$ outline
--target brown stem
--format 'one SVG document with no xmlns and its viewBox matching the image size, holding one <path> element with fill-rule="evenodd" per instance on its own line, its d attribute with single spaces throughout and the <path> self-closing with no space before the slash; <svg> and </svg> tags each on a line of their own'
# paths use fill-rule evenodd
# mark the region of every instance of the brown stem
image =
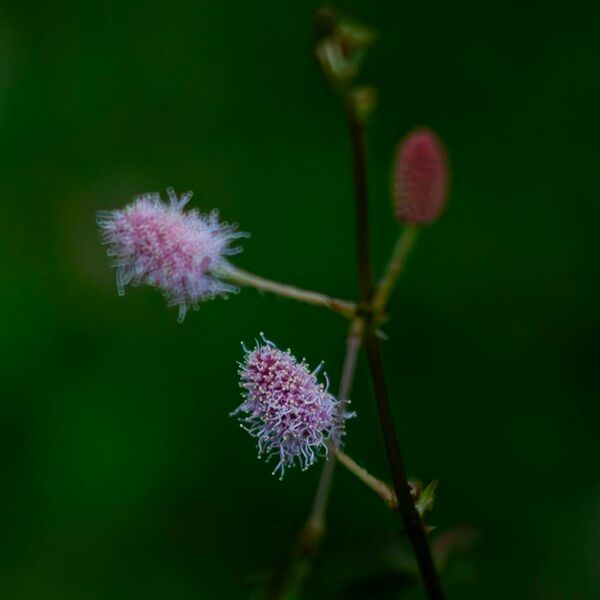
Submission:
<svg viewBox="0 0 600 600">
<path fill-rule="evenodd" d="M 357 268 L 360 299 L 363 304 L 368 303 L 371 297 L 372 289 L 372 280 L 370 250 L 368 209 L 368 196 L 366 166 L 365 126 L 358 116 L 354 105 L 350 99 L 348 105 L 348 116 L 353 165 L 353 173 L 355 193 L 356 219 Z"/>
<path fill-rule="evenodd" d="M 384 439 L 386 451 L 395 492 L 398 500 L 398 506 L 404 522 L 406 532 L 414 551 L 424 585 L 429 598 L 433 600 L 443 600 L 445 596 L 432 556 L 425 530 L 413 500 L 391 415 L 389 398 L 386 387 L 380 349 L 380 341 L 370 332 L 366 337 L 365 345 L 377 406 L 380 425 Z"/>
<path fill-rule="evenodd" d="M 380 344 L 370 323 L 365 338 L 365 345 L 376 397 L 381 430 L 384 437 L 388 460 L 401 514 L 403 518 L 407 534 L 414 550 L 424 584 L 430 600 L 443 600 L 444 594 L 431 553 L 427 537 L 412 498 L 391 415 L 380 353 Z M 366 170 L 364 125 L 360 120 L 354 106 L 350 102 L 349 109 L 349 123 L 353 154 L 356 205 L 357 257 L 359 284 L 361 303 L 371 317 L 373 316 L 370 241 L 368 223 L 368 199 Z"/>
</svg>

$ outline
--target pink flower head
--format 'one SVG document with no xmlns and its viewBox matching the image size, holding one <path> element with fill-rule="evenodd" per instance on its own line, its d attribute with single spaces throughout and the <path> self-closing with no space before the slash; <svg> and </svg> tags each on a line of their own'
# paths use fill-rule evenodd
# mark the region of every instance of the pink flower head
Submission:
<svg viewBox="0 0 600 600">
<path fill-rule="evenodd" d="M 439 217 L 445 206 L 447 197 L 448 177 L 446 155 L 444 147 L 438 136 L 429 129 L 417 129 L 408 134 L 399 145 L 395 156 L 393 190 L 395 201 L 395 212 L 398 219 L 406 223 L 432 223 Z"/>
<path fill-rule="evenodd" d="M 287 467 L 292 467 L 296 461 L 304 471 L 315 462 L 320 454 L 327 454 L 327 441 L 332 440 L 335 445 L 339 445 L 344 434 L 344 420 L 354 415 L 344 411 L 342 406 L 328 391 L 328 381 L 325 374 L 325 384 L 319 383 L 316 377 L 323 364 L 311 372 L 305 360 L 298 362 L 289 350 L 281 351 L 261 334 L 263 344 L 257 341 L 255 349 L 249 350 L 244 346 L 245 358 L 239 370 L 244 401 L 231 415 L 245 414 L 239 417 L 241 427 L 257 439 L 259 458 L 266 454 L 267 460 L 274 458 L 277 462 L 273 474 L 279 473 L 281 480 Z"/>
<path fill-rule="evenodd" d="M 230 248 L 231 241 L 248 235 L 235 231 L 237 226 L 219 222 L 216 209 L 206 216 L 195 210 L 184 212 L 184 207 L 193 195 L 190 191 L 178 198 L 173 189 L 168 188 L 169 204 L 163 203 L 159 193 L 149 193 L 135 198 L 133 202 L 121 210 L 97 212 L 97 222 L 102 232 L 103 241 L 108 247 L 107 255 L 114 257 L 118 294 L 123 295 L 128 284 L 137 285 L 147 284 L 162 291 L 169 304 L 179 306 L 179 321 L 183 320 L 189 308 L 196 308 L 201 301 L 237 291 L 236 287 L 223 282 L 220 277 L 227 264 L 225 256 L 236 254 L 242 250 L 238 247 Z"/>
</svg>

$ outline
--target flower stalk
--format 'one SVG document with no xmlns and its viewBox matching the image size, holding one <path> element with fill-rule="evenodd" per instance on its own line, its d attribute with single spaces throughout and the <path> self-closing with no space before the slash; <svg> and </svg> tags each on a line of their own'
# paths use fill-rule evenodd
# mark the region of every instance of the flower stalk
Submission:
<svg viewBox="0 0 600 600">
<path fill-rule="evenodd" d="M 407 226 L 397 240 L 383 274 L 378 284 L 377 289 L 371 303 L 372 312 L 375 316 L 382 315 L 385 310 L 391 294 L 396 283 L 404 268 L 407 259 L 414 246 L 420 230 L 415 226 Z"/>
<path fill-rule="evenodd" d="M 258 290 L 272 293 L 287 298 L 313 305 L 327 308 L 347 318 L 352 318 L 356 312 L 358 306 L 354 302 L 336 298 L 318 292 L 302 289 L 292 285 L 276 282 L 238 268 L 228 263 L 222 270 L 223 277 L 232 283 L 236 285 L 247 287 L 252 287 Z"/>
<path fill-rule="evenodd" d="M 317 551 L 320 540 L 325 531 L 325 518 L 336 462 L 336 447 L 332 444 L 328 444 L 329 458 L 324 464 L 310 514 L 305 524 L 303 531 L 300 536 L 301 543 L 311 548 L 306 548 L 313 554 Z M 345 406 L 349 400 L 351 389 L 354 381 L 356 366 L 364 332 L 365 320 L 361 317 L 356 317 L 352 323 L 346 341 L 346 347 L 338 395 L 341 410 L 344 410 Z"/>
<path fill-rule="evenodd" d="M 310 568 L 310 558 L 314 557 L 318 552 L 321 540 L 326 532 L 326 514 L 334 472 L 337 460 L 334 445 L 330 443 L 328 447 L 328 460 L 324 463 L 310 513 L 298 535 L 293 550 L 283 563 L 279 566 L 266 590 L 266 600 L 274 600 L 286 598 L 290 592 L 299 588 Z M 355 377 L 356 366 L 361 345 L 365 322 L 363 317 L 357 316 L 352 321 L 346 341 L 346 346 L 338 395 L 341 411 L 345 409 Z"/>
<path fill-rule="evenodd" d="M 367 470 L 360 466 L 349 456 L 340 449 L 336 449 L 336 456 L 339 462 L 344 466 L 362 482 L 379 496 L 392 511 L 398 509 L 398 501 L 396 495 L 387 484 L 371 475 Z"/>
</svg>

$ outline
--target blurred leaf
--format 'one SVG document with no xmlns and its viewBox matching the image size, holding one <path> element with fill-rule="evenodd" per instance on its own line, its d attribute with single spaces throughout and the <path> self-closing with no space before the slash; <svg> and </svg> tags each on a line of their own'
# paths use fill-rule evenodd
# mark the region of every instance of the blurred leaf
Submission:
<svg viewBox="0 0 600 600">
<path fill-rule="evenodd" d="M 476 528 L 469 526 L 457 526 L 439 535 L 432 543 L 432 550 L 436 563 L 441 567 L 447 564 L 452 557 L 459 554 L 465 554 L 472 550 L 477 543 L 480 537 L 480 533 Z"/>
</svg>

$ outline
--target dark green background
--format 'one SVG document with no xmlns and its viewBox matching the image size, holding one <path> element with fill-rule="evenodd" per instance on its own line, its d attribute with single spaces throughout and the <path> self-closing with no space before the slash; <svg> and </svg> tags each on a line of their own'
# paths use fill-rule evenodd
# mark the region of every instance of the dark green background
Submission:
<svg viewBox="0 0 600 600">
<path fill-rule="evenodd" d="M 253 235 L 235 264 L 267 276 L 348 297 L 355 294 L 352 194 L 347 136 L 340 108 L 323 84 L 311 57 L 312 2 L 2 2 L 0 6 L 0 195 L 2 206 L 0 301 L 0 597 L 4 599 L 247 598 L 255 580 L 285 551 L 308 509 L 320 468 L 277 481 L 256 457 L 252 441 L 227 414 L 240 403 L 236 374 L 241 339 L 250 342 L 259 331 L 313 363 L 323 359 L 336 386 L 343 352 L 344 322 L 329 313 L 247 290 L 227 301 L 208 302 L 182 324 L 152 289 L 133 289 L 120 299 L 93 221 L 94 210 L 122 207 L 136 194 L 168 187 L 197 192 L 191 206 L 219 211 Z M 441 532 L 457 524 L 472 524 L 482 535 L 470 558 L 453 563 L 446 577 L 453 598 L 595 598 L 600 592 L 600 522 L 597 427 L 600 379 L 594 353 L 600 331 L 598 311 L 598 105 L 598 3 L 448 2 L 341 2 L 343 9 L 380 29 L 381 38 L 368 57 L 362 81 L 378 84 L 382 99 L 370 133 L 369 158 L 374 253 L 379 271 L 397 234 L 387 195 L 390 158 L 396 140 L 414 125 L 429 124 L 447 141 L 453 172 L 453 193 L 446 216 L 422 237 L 394 299 L 384 354 L 401 441 L 411 475 L 440 480 L 438 501 L 431 519 Z M 308 597 L 379 597 L 350 583 L 363 572 L 342 556 L 400 528 L 397 519 L 345 472 L 338 472 L 332 500 L 329 536 L 307 588 Z M 347 451 L 383 478 L 387 472 L 365 365 L 361 361 L 354 398 L 359 417 L 348 428 Z M 362 563 L 378 562 L 375 543 Z"/>
</svg>

